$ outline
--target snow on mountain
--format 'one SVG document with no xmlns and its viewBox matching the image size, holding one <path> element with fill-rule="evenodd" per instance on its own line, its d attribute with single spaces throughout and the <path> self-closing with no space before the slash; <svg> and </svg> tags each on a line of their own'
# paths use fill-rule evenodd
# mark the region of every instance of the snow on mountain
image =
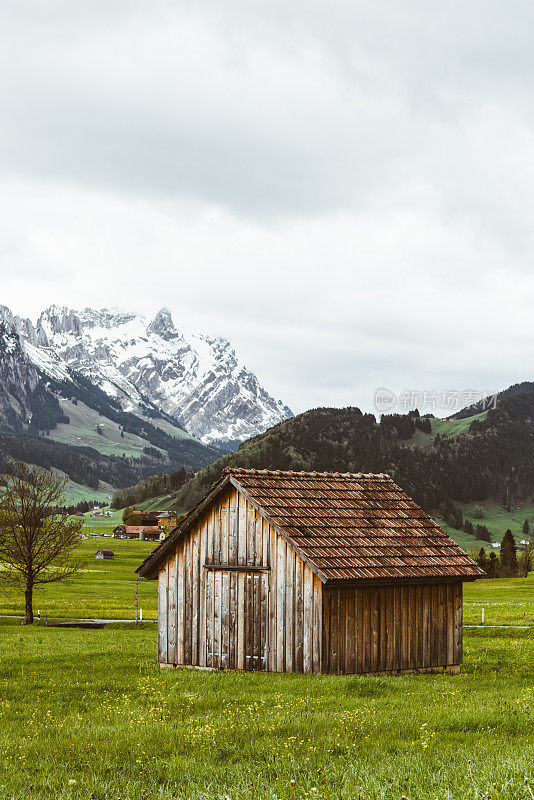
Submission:
<svg viewBox="0 0 534 800">
<path fill-rule="evenodd" d="M 31 410 L 29 402 L 30 395 L 35 389 L 39 382 L 39 375 L 36 369 L 28 360 L 21 345 L 21 341 L 17 331 L 16 321 L 8 307 L 0 306 L 0 421 L 9 426 L 17 426 L 21 420 L 27 424 L 31 419 Z"/>
<path fill-rule="evenodd" d="M 46 374 L 59 380 L 68 379 L 68 368 L 80 372 L 119 402 L 124 410 L 144 414 L 151 405 L 176 418 L 186 430 L 206 443 L 222 440 L 246 439 L 293 415 L 289 408 L 273 398 L 258 381 L 257 377 L 240 362 L 229 342 L 222 338 L 176 329 L 169 311 L 163 307 L 152 321 L 136 314 L 107 309 L 75 311 L 64 307 L 52 306 L 41 314 L 35 326 L 29 321 L 11 317 L 11 324 L 15 327 L 23 342 L 28 359 Z"/>
</svg>

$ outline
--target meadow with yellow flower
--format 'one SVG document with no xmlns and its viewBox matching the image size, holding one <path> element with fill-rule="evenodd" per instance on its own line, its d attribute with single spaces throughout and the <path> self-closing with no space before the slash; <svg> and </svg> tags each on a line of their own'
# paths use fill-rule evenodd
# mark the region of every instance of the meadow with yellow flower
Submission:
<svg viewBox="0 0 534 800">
<path fill-rule="evenodd" d="M 189 669 L 160 670 L 157 660 L 157 625 L 151 621 L 138 625 L 112 624 L 101 630 L 64 629 L 43 625 L 21 626 L 19 620 L 0 617 L 0 796 L 4 800 L 153 800 L 302 800 L 314 798 L 333 800 L 462 800 L 466 798 L 533 799 L 534 767 L 534 577 L 480 582 L 465 587 L 465 622 L 476 626 L 485 607 L 485 626 L 464 628 L 464 666 L 461 675 L 333 676 L 197 671 Z M 89 597 L 97 596 L 95 586 L 114 586 L 120 611 L 124 598 L 131 598 L 136 578 L 120 581 L 121 564 L 111 562 L 83 574 L 69 588 L 69 603 L 83 602 L 84 585 Z"/>
</svg>

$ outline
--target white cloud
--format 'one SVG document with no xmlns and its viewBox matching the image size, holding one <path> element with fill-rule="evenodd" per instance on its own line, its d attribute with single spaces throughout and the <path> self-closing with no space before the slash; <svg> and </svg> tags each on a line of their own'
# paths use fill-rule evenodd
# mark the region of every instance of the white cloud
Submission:
<svg viewBox="0 0 534 800">
<path fill-rule="evenodd" d="M 530 38 L 534 9 L 529 3 L 450 3 L 439 8 L 428 3 L 244 3 L 231 0 L 224 4 L 55 2 L 35 10 L 35 3 L 5 2 L 0 6 L 0 177 L 0 265 L 3 301 L 22 314 L 56 301 L 75 307 L 117 305 L 150 313 L 169 305 L 177 319 L 227 336 L 270 388 L 297 410 L 320 404 L 355 404 L 370 409 L 374 388 L 493 388 L 531 377 L 533 277 L 533 61 Z"/>
</svg>

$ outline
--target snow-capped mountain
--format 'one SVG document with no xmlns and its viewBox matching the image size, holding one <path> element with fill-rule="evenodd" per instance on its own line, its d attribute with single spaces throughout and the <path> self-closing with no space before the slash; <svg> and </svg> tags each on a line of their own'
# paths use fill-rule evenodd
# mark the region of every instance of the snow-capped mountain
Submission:
<svg viewBox="0 0 534 800">
<path fill-rule="evenodd" d="M 259 382 L 256 376 L 239 361 L 227 339 L 176 329 L 169 310 L 161 309 L 153 320 L 148 320 L 141 315 L 106 309 L 75 311 L 62 307 L 52 306 L 41 314 L 35 326 L 30 320 L 11 317 L 29 361 L 45 374 L 57 380 L 68 380 L 69 369 L 80 373 L 120 403 L 123 410 L 150 416 L 151 407 L 162 411 L 178 420 L 187 431 L 206 443 L 248 438 L 291 416 L 290 409 L 272 397 Z"/>
<path fill-rule="evenodd" d="M 30 396 L 39 383 L 39 375 L 37 370 L 27 358 L 22 348 L 20 339 L 16 332 L 13 317 L 9 309 L 0 306 L 0 419 L 5 421 L 9 426 L 17 427 L 21 423 L 29 423 L 31 418 Z"/>
</svg>

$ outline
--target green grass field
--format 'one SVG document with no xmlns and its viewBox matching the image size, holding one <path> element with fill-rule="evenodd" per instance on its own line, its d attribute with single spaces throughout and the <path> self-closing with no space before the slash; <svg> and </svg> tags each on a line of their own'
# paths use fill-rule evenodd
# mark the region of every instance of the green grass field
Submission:
<svg viewBox="0 0 534 800">
<path fill-rule="evenodd" d="M 401 799 L 418 800 L 486 798 L 509 800 L 529 799 L 525 776 L 534 783 L 533 701 L 534 697 L 534 635 L 532 630 L 466 630 L 463 674 L 456 676 L 359 677 L 282 675 L 159 669 L 156 659 L 156 627 L 149 624 L 135 628 L 116 627 L 93 631 L 0 624 L 0 784 L 3 798 L 134 799 L 231 800 L 319 798 L 355 800 Z"/>
<path fill-rule="evenodd" d="M 80 542 L 79 555 L 85 562 L 84 570 L 68 582 L 55 584 L 36 588 L 34 596 L 34 612 L 41 611 L 41 617 L 82 618 L 102 617 L 103 610 L 105 618 L 131 619 L 135 617 L 136 568 L 155 547 L 155 543 L 130 540 L 117 540 L 96 535 Z M 157 581 L 139 580 L 138 601 L 145 619 L 157 619 Z M 0 614 L 20 614 L 23 607 L 22 595 L 13 594 L 0 594 Z M 95 560 L 95 552 L 101 548 L 112 550 L 116 556 L 114 561 Z"/>
<path fill-rule="evenodd" d="M 534 783 L 534 628 L 493 628 L 489 625 L 534 625 L 534 573 L 527 579 L 480 581 L 465 586 L 464 623 L 476 626 L 485 607 L 486 628 L 465 628 L 464 667 L 462 675 L 381 677 L 279 675 L 158 669 L 156 624 L 112 625 L 102 630 L 59 629 L 38 624 L 24 628 L 18 620 L 0 618 L 0 785 L 2 798 L 120 800 L 187 800 L 274 800 L 322 798 L 333 800 L 421 800 L 479 798 L 530 800 L 525 775 Z M 88 559 L 87 569 L 68 585 L 53 585 L 36 592 L 36 605 L 52 616 L 101 616 L 103 606 L 107 617 L 134 617 L 135 569 L 154 544 L 92 537 L 82 542 L 79 550 Z M 139 581 L 139 595 L 145 618 L 156 619 L 157 582 Z M 94 552 L 104 545 L 118 554 L 114 562 L 94 561 Z M 3 598 L 1 613 L 21 611 L 22 597 Z"/>
</svg>

